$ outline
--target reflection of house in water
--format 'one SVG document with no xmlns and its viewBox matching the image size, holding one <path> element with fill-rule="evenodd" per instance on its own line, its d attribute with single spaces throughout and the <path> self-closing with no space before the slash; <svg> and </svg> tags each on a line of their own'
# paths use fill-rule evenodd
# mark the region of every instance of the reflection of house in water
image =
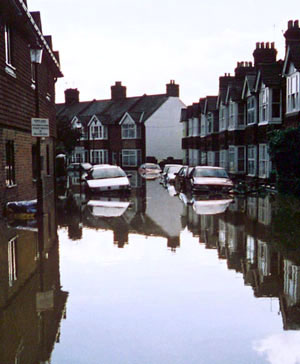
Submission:
<svg viewBox="0 0 300 364">
<path fill-rule="evenodd" d="M 0 363 L 25 363 L 32 364 L 49 361 L 55 343 L 59 338 L 59 328 L 61 319 L 65 314 L 65 308 L 68 293 L 61 291 L 59 267 L 59 256 L 58 243 L 55 235 L 53 240 L 48 232 L 44 234 L 45 238 L 45 250 L 41 251 L 37 241 L 37 232 L 30 230 L 26 230 L 7 228 L 2 221 L 0 227 L 0 253 L 1 261 L 0 280 L 1 284 L 0 299 L 0 334 L 1 338 L 0 351 Z M 47 224 L 44 229 L 49 231 Z"/>
<path fill-rule="evenodd" d="M 285 330 L 297 329 L 298 331 L 300 328 L 300 266 L 295 264 L 291 261 L 287 259 L 284 259 L 284 284 L 283 295 L 280 296 L 280 306 L 282 314 L 284 327 Z"/>
</svg>

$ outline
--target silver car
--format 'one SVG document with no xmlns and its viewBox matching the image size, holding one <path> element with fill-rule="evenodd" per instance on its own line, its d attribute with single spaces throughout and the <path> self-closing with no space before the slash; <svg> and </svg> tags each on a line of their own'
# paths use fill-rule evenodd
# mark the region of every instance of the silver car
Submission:
<svg viewBox="0 0 300 364">
<path fill-rule="evenodd" d="M 102 193 L 106 194 L 111 193 L 127 193 L 131 191 L 131 186 L 129 180 L 130 175 L 127 176 L 124 170 L 118 166 L 112 165 L 104 164 L 102 165 L 95 165 L 90 169 L 85 177 L 85 189 L 87 194 L 93 194 Z"/>
</svg>

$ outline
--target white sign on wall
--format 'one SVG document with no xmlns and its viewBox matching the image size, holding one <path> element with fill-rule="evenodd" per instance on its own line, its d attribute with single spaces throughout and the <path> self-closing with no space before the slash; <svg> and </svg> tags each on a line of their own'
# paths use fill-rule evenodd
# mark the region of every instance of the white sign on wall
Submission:
<svg viewBox="0 0 300 364">
<path fill-rule="evenodd" d="M 49 119 L 43 118 L 32 118 L 31 121 L 32 136 L 37 137 L 49 137 Z"/>
</svg>

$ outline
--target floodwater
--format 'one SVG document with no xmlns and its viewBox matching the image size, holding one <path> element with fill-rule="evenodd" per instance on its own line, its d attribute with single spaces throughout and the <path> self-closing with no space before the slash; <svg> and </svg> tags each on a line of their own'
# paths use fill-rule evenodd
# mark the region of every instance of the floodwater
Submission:
<svg viewBox="0 0 300 364">
<path fill-rule="evenodd" d="M 35 230 L 18 226 L 3 227 L 8 244 L 8 282 L 0 302 L 0 364 L 22 363 L 81 364 L 159 364 L 163 363 L 182 364 L 253 364 L 295 364 L 300 363 L 300 285 L 299 220 L 300 204 L 294 199 L 271 195 L 249 196 L 236 196 L 232 199 L 208 200 L 192 200 L 183 194 L 177 195 L 172 187 L 165 188 L 156 180 L 144 181 L 133 175 L 133 182 L 136 186 L 129 198 L 98 199 L 87 201 L 73 185 L 73 195 L 60 194 L 57 204 L 57 215 L 50 211 L 43 227 L 49 232 L 44 237 L 44 253 L 32 243 Z M 4 259 L 2 259 L 1 281 L 4 282 Z M 57 236 L 50 219 L 58 223 Z M 12 231 L 18 231 L 15 245 Z"/>
</svg>

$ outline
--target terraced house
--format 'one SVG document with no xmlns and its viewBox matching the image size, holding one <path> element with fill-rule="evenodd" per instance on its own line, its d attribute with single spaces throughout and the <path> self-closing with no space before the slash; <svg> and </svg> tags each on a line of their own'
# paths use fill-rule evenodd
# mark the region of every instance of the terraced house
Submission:
<svg viewBox="0 0 300 364">
<path fill-rule="evenodd" d="M 71 122 L 72 127 L 81 130 L 81 137 L 71 157 L 71 162 L 89 162 L 93 164 L 101 164 L 105 163 L 116 164 L 126 168 L 135 168 L 147 160 L 163 160 L 170 156 L 176 159 L 182 159 L 181 140 L 182 132 L 180 122 L 181 109 L 185 106 L 179 98 L 179 87 L 173 79 L 166 86 L 166 93 L 162 94 L 127 97 L 126 87 L 117 81 L 111 88 L 111 98 L 106 100 L 94 100 L 83 102 L 79 100 L 79 91 L 75 89 L 66 89 L 65 94 L 65 102 L 57 105 L 57 118 L 65 118 Z"/>
<path fill-rule="evenodd" d="M 56 133 L 55 94 L 55 83 L 58 77 L 63 77 L 60 69 L 58 53 L 53 51 L 51 36 L 44 36 L 42 32 L 40 12 L 29 12 L 26 0 L 1 0 L 0 5 L 1 20 L 0 25 L 0 155 L 0 201 L 1 213 L 6 202 L 33 199 L 36 195 L 37 151 L 36 144 L 36 138 L 32 137 L 31 124 L 31 118 L 38 117 L 49 119 L 50 135 L 41 141 L 42 170 L 42 177 L 45 187 L 49 187 L 53 192 L 54 160 L 54 148 Z M 36 65 L 31 58 L 31 49 L 43 49 L 41 64 Z"/>
<path fill-rule="evenodd" d="M 277 51 L 274 43 L 257 43 L 253 53 L 254 62 L 238 62 L 233 75 L 227 74 L 219 78 L 219 95 L 202 98 L 198 102 L 182 110 L 181 119 L 183 126 L 184 136 L 182 140 L 182 146 L 184 153 L 184 163 L 191 165 L 208 165 L 221 166 L 227 169 L 231 176 L 236 179 L 245 179 L 251 181 L 269 181 L 272 177 L 272 164 L 270 160 L 268 149 L 268 131 L 274 128 L 285 128 L 291 126 L 299 126 L 300 116 L 299 81 L 300 59 L 300 30 L 298 21 L 288 21 L 288 28 L 285 32 L 286 47 L 284 60 L 277 60 Z"/>
</svg>

